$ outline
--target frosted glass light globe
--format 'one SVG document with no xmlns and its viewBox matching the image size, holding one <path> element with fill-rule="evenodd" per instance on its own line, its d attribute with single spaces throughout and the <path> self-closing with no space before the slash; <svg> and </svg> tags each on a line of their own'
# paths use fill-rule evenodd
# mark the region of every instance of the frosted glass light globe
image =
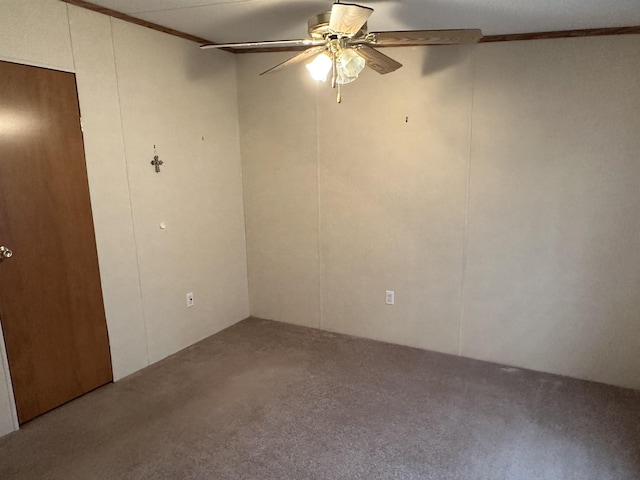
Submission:
<svg viewBox="0 0 640 480">
<path fill-rule="evenodd" d="M 325 82 L 328 74 L 332 67 L 332 61 L 325 52 L 321 54 L 316 56 L 314 60 L 306 65 L 307 70 L 308 70 L 313 78 L 320 81 Z"/>
<path fill-rule="evenodd" d="M 365 67 L 365 60 L 352 49 L 345 49 L 340 52 L 338 63 L 338 76 L 337 81 L 341 84 L 345 84 L 354 81 Z"/>
</svg>

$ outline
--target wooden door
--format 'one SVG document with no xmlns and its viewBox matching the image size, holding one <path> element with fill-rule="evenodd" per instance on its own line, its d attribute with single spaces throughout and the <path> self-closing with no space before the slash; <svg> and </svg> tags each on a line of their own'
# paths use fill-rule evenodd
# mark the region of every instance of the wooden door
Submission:
<svg viewBox="0 0 640 480">
<path fill-rule="evenodd" d="M 19 420 L 23 423 L 41 414 L 112 380 L 111 363 L 92 219 L 75 79 L 73 74 L 4 62 L 0 62 L 0 245 L 10 249 L 14 255 L 0 262 L 0 314 Z"/>
</svg>

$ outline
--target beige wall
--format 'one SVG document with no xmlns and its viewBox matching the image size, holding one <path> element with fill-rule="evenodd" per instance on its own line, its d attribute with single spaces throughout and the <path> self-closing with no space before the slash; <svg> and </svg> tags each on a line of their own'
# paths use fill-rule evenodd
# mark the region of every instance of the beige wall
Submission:
<svg viewBox="0 0 640 480">
<path fill-rule="evenodd" d="M 342 105 L 336 105 L 329 85 L 309 86 L 303 66 L 259 79 L 256 74 L 287 57 L 282 54 L 241 55 L 238 60 L 251 310 L 254 315 L 377 339 L 640 389 L 640 296 L 640 194 L 638 152 L 640 148 L 640 39 L 637 35 L 448 47 L 386 49 L 406 66 L 384 78 L 370 71 L 344 89 Z M 384 305 L 385 290 L 396 290 L 396 306 Z"/>
<path fill-rule="evenodd" d="M 181 349 L 249 315 L 237 101 L 234 56 L 221 52 L 201 52 L 194 43 L 116 20 L 54 0 L 8 0 L 0 4 L 0 59 L 75 72 L 83 123 L 88 175 L 114 374 L 116 380 Z M 13 403 L 4 352 L 0 372 L 0 435 L 14 429 Z M 151 165 L 154 143 L 164 163 L 162 174 L 155 174 Z M 195 292 L 195 307 L 186 309 L 185 293 Z M 167 224 L 165 231 L 158 228 L 161 221 Z"/>
<path fill-rule="evenodd" d="M 469 143 L 469 121 L 471 110 L 472 58 L 470 48 L 454 47 L 427 51 L 397 50 L 390 52 L 405 67 L 386 78 L 369 70 L 355 83 L 345 86 L 343 103 L 337 104 L 329 87 L 318 93 L 320 152 L 319 156 L 320 218 L 322 327 L 330 330 L 449 353 L 457 353 L 463 239 Z M 385 290 L 395 290 L 395 307 L 384 304 Z"/>
<path fill-rule="evenodd" d="M 112 26 L 125 149 L 137 246 L 137 253 L 146 327 L 149 361 L 155 362 L 244 318 L 249 315 L 241 165 L 234 56 L 225 52 L 204 52 L 194 43 L 113 19 Z M 149 162 L 153 158 L 154 144 L 163 163 L 161 174 L 155 173 Z M 194 292 L 195 307 L 186 309 L 186 292 Z M 160 223 L 165 223 L 166 229 L 160 229 Z"/>
<path fill-rule="evenodd" d="M 478 48 L 476 63 L 468 240 L 461 347 L 464 355 L 640 389 L 640 115 L 640 36 L 618 37 L 515 43 Z"/>
<path fill-rule="evenodd" d="M 271 67 L 278 60 L 271 54 L 239 56 L 238 87 L 243 99 L 239 103 L 241 130 L 246 223 L 249 287 L 252 315 L 264 318 L 271 318 L 318 328 L 320 319 L 319 293 L 317 160 L 318 148 L 316 125 L 317 110 L 314 94 L 316 86 L 308 77 L 294 70 L 290 75 L 256 75 Z"/>
</svg>

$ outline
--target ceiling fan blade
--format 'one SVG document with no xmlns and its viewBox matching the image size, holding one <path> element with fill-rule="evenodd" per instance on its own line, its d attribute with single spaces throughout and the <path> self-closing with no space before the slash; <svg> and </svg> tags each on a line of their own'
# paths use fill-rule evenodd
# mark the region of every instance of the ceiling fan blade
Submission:
<svg viewBox="0 0 640 480">
<path fill-rule="evenodd" d="M 334 3 L 331 11 L 329 23 L 329 29 L 334 32 L 344 33 L 348 35 L 352 35 L 358 32 L 373 12 L 372 8 L 362 6 L 354 4 L 342 3 Z"/>
<path fill-rule="evenodd" d="M 326 45 L 322 45 L 324 46 L 319 46 L 310 48 L 299 54 L 283 62 L 260 74 L 263 75 L 269 73 L 274 73 L 289 66 L 302 62 L 315 56 L 326 50 Z"/>
<path fill-rule="evenodd" d="M 376 47 L 397 46 L 430 45 L 465 44 L 476 43 L 482 38 L 482 32 L 478 29 L 461 29 L 457 30 L 426 30 L 404 31 L 390 31 L 373 33 L 376 37 Z"/>
<path fill-rule="evenodd" d="M 403 66 L 402 64 L 370 47 L 365 45 L 361 45 L 355 50 L 365 61 L 367 66 L 368 66 L 380 74 L 384 74 L 392 72 Z"/>
<path fill-rule="evenodd" d="M 320 39 L 316 40 L 312 39 L 302 39 L 300 40 L 285 40 L 265 41 L 218 44 L 207 44 L 199 46 L 202 49 L 237 48 L 273 47 L 282 46 L 314 46 L 323 45 L 326 43 L 324 39 Z"/>
</svg>

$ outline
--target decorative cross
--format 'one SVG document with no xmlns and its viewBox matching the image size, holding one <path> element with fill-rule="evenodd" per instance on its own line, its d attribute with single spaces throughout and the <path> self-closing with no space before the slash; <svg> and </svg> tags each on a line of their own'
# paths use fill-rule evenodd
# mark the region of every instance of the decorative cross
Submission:
<svg viewBox="0 0 640 480">
<path fill-rule="evenodd" d="M 159 159 L 159 155 L 155 155 L 153 160 L 150 162 L 155 168 L 156 173 L 160 173 L 160 166 L 163 165 L 163 161 Z"/>
</svg>

